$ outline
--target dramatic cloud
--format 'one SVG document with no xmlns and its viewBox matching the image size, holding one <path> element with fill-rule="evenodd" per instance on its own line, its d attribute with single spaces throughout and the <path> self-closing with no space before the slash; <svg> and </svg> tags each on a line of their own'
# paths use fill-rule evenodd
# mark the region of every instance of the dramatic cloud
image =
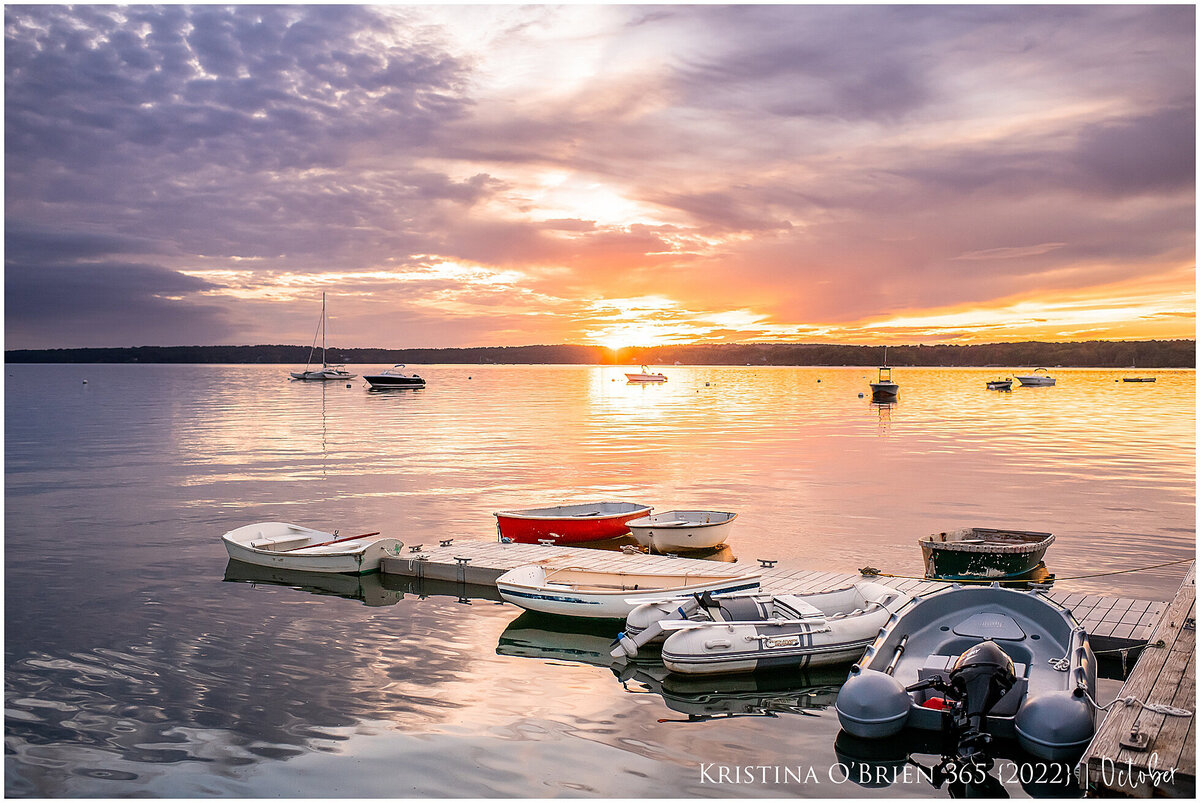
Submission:
<svg viewBox="0 0 1200 803">
<path fill-rule="evenodd" d="M 321 290 L 330 293 L 331 336 L 339 346 L 472 345 L 748 340 L 891 342 L 1089 337 L 1188 337 L 1194 330 L 1195 10 L 1188 6 L 37 6 L 5 7 L 6 341 L 8 348 L 309 341 Z"/>
</svg>

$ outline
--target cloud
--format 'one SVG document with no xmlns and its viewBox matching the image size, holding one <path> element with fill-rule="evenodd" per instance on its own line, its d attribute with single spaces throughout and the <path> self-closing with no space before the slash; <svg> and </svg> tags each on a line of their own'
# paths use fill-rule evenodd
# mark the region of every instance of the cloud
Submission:
<svg viewBox="0 0 1200 803">
<path fill-rule="evenodd" d="M 601 328 L 588 303 L 661 294 L 690 312 L 696 333 L 818 331 L 911 310 L 1007 304 L 1013 297 L 1112 287 L 1117 276 L 1176 282 L 1194 258 L 1194 8 L 1183 6 L 749 6 L 392 7 L 388 6 L 10 6 L 5 9 L 6 284 L 20 307 L 9 322 L 10 344 L 127 342 L 140 315 L 148 338 L 176 342 L 166 310 L 200 342 L 229 342 L 273 332 L 272 341 L 308 342 L 312 315 L 292 304 L 326 287 L 346 294 L 345 345 L 381 346 L 480 337 L 479 345 L 576 339 Z M 47 289 L 59 280 L 90 324 L 66 336 Z M 371 292 L 378 303 L 415 313 L 393 342 L 378 342 L 380 311 L 368 309 Z M 746 327 L 701 324 L 724 310 L 748 310 L 764 319 Z M 236 271 L 239 285 L 186 281 Z"/>
</svg>

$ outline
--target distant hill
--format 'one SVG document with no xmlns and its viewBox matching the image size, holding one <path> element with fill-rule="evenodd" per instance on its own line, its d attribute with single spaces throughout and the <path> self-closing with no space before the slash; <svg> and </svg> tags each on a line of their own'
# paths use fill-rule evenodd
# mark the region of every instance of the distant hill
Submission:
<svg viewBox="0 0 1200 803">
<path fill-rule="evenodd" d="M 615 353 L 603 346 L 541 345 L 506 347 L 400 349 L 329 348 L 329 360 L 349 364 L 637 364 L 760 365 L 877 365 L 884 359 L 882 346 L 771 343 L 763 344 L 680 345 L 624 348 Z M 887 363 L 897 366 L 1034 366 L 1195 368 L 1197 343 L 1193 340 L 1158 340 L 1150 341 L 1025 342 L 972 345 L 888 346 Z M 275 345 L 247 346 L 147 346 L 126 348 L 28 349 L 6 351 L 6 363 L 255 363 L 303 365 L 309 354 L 309 346 Z"/>
</svg>

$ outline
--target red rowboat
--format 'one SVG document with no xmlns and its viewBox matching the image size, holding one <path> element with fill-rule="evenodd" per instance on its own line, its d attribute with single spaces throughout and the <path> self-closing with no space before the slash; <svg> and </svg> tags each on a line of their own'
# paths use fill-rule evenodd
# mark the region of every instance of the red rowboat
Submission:
<svg viewBox="0 0 1200 803">
<path fill-rule="evenodd" d="M 653 507 L 627 502 L 595 502 L 544 508 L 495 512 L 500 536 L 519 543 L 537 543 L 543 541 L 558 543 L 578 543 L 619 537 L 630 531 L 625 522 L 651 513 Z"/>
</svg>

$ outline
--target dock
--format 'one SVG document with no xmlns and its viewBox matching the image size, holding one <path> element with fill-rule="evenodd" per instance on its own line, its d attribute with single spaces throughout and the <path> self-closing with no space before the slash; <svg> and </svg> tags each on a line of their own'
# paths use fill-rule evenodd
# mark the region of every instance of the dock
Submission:
<svg viewBox="0 0 1200 803">
<path fill-rule="evenodd" d="M 1150 704 L 1165 705 L 1191 712 L 1191 716 L 1174 716 L 1137 706 L 1116 705 L 1105 718 L 1081 762 L 1085 788 L 1103 795 L 1119 794 L 1134 797 L 1166 796 L 1195 798 L 1196 736 L 1195 719 L 1196 704 L 1195 567 L 1194 562 L 1177 594 L 1161 616 L 1149 638 L 1149 644 L 1122 688 L 1119 697 L 1130 696 Z"/>
<path fill-rule="evenodd" d="M 801 569 L 781 561 L 765 561 L 761 567 L 753 561 L 734 563 L 586 548 L 452 539 L 419 546 L 400 556 L 383 558 L 382 573 L 483 586 L 494 586 L 497 578 L 506 571 L 532 562 L 561 567 L 569 566 L 608 571 L 679 571 L 686 566 L 709 573 L 745 574 L 759 572 L 762 587 L 770 592 L 804 594 L 821 592 L 868 579 L 917 596 L 946 587 L 944 582 Z M 1045 593 L 1049 599 L 1070 609 L 1087 631 L 1094 650 L 1101 651 L 1133 649 L 1146 644 L 1168 603 L 1164 602 L 1083 594 L 1057 588 Z"/>
</svg>

